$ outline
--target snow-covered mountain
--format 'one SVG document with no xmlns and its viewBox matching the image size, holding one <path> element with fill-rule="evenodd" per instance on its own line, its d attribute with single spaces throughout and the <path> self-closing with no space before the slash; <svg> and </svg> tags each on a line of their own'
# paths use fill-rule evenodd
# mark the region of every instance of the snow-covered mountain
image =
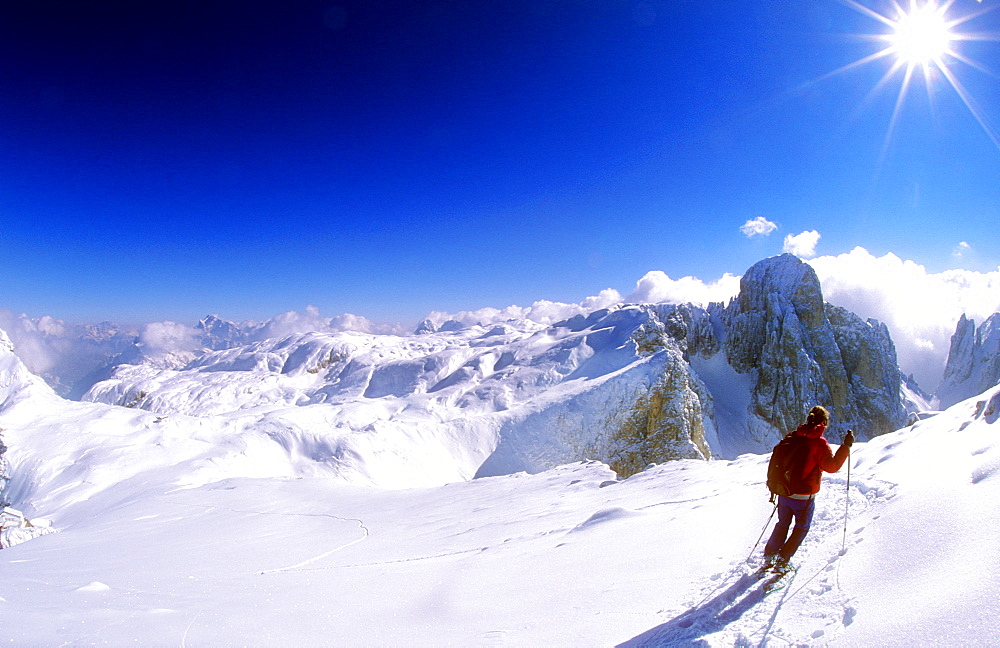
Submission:
<svg viewBox="0 0 1000 648">
<path fill-rule="evenodd" d="M 550 646 L 801 645 L 995 645 L 1000 639 L 994 619 L 1000 612 L 1000 556 L 993 550 L 1000 485 L 1000 388 L 994 388 L 924 421 L 855 445 L 850 466 L 824 480 L 811 530 L 795 559 L 797 571 L 780 591 L 769 593 L 749 573 L 761 550 L 757 539 L 769 524 L 765 455 L 745 455 L 730 461 L 681 460 L 655 465 L 623 481 L 601 462 L 574 462 L 532 475 L 522 473 L 406 490 L 361 488 L 318 468 L 317 445 L 278 434 L 285 424 L 323 423 L 319 405 L 271 408 L 289 380 L 314 381 L 308 369 L 338 361 L 318 336 L 294 360 L 277 345 L 229 352 L 230 369 L 265 359 L 271 395 L 261 399 L 248 380 L 229 397 L 248 407 L 214 414 L 165 414 L 104 404 L 63 400 L 25 370 L 8 345 L 0 344 L 0 426 L 5 430 L 12 478 L 6 497 L 31 517 L 48 516 L 58 531 L 0 551 L 0 640 L 17 645 L 546 645 Z M 579 321 L 567 347 L 544 337 L 549 329 L 496 333 L 513 345 L 546 347 L 530 376 L 543 383 L 565 354 L 603 347 L 593 336 L 613 337 L 615 327 L 595 328 Z M 474 340 L 496 353 L 484 330 L 420 338 L 440 361 L 453 355 L 458 371 Z M 396 369 L 375 383 L 383 393 L 408 386 Z M 383 396 L 369 399 L 376 420 L 386 408 L 412 405 Z M 623 309 L 602 317 L 640 317 L 642 309 Z M 650 365 L 656 351 L 635 368 L 625 362 L 624 373 Z M 416 382 L 431 372 L 423 366 L 409 374 Z M 185 401 L 192 408 L 219 388 Z M 633 342 L 618 346 L 623 363 Z"/>
<path fill-rule="evenodd" d="M 974 320 L 966 318 L 963 313 L 952 337 L 943 380 L 936 393 L 940 408 L 946 408 L 960 401 L 978 394 L 992 386 L 1000 384 L 1000 313 L 995 313 L 987 319 L 977 328 Z"/>
<path fill-rule="evenodd" d="M 234 323 L 209 314 L 194 326 L 169 321 L 148 323 L 138 327 L 125 326 L 110 322 L 95 324 L 68 323 L 48 316 L 33 318 L 0 307 L 0 329 L 7 333 L 21 359 L 32 372 L 41 377 L 61 396 L 77 401 L 94 384 L 110 377 L 118 365 L 146 363 L 172 369 L 185 364 L 202 351 L 225 349 L 267 339 L 311 331 L 336 332 L 347 330 L 371 333 L 401 333 L 400 326 L 378 324 L 359 316 L 347 315 L 331 318 L 321 317 L 316 308 L 308 307 L 303 313 L 287 312 L 261 322 L 249 321 Z"/>
<path fill-rule="evenodd" d="M 219 417 L 277 444 L 286 452 L 310 456 L 318 469 L 391 487 L 427 485 L 521 471 L 536 472 L 579 459 L 601 459 L 623 476 L 637 473 L 650 463 L 686 458 L 734 457 L 746 451 L 767 451 L 817 403 L 827 404 L 833 414 L 832 439 L 853 427 L 865 439 L 899 428 L 906 422 L 894 349 L 885 327 L 825 303 L 813 268 L 788 254 L 757 263 L 742 278 L 740 296 L 729 305 L 622 305 L 546 326 L 524 319 L 491 326 L 423 326 L 419 335 L 403 336 L 311 332 L 205 353 L 177 370 L 153 362 L 119 367 L 112 378 L 94 386 L 84 400 L 142 409 L 166 416 Z"/>
<path fill-rule="evenodd" d="M 31 318 L 0 308 L 0 328 L 13 343 L 19 356 L 31 372 L 43 378 L 59 395 L 77 400 L 96 382 L 110 376 L 112 366 L 125 361 L 138 361 L 138 356 L 121 356 L 133 349 L 138 331 L 108 322 L 90 325 L 66 323 L 49 317 Z"/>
</svg>

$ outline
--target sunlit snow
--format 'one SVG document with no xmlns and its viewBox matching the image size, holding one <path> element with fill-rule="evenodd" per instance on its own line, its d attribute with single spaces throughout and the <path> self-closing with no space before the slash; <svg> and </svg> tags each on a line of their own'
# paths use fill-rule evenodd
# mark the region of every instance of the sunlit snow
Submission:
<svg viewBox="0 0 1000 648">
<path fill-rule="evenodd" d="M 991 644 L 1000 640 L 994 619 L 1000 611 L 1000 554 L 995 541 L 1000 491 L 999 387 L 903 430 L 854 446 L 851 470 L 826 477 L 812 530 L 796 557 L 797 571 L 784 589 L 765 595 L 760 582 L 747 576 L 771 509 L 763 483 L 767 456 L 749 454 L 732 461 L 681 461 L 658 465 L 621 482 L 600 462 L 575 463 L 532 475 L 520 473 L 425 488 L 382 490 L 300 470 L 313 459 L 296 454 L 308 446 L 282 448 L 247 434 L 226 417 L 171 416 L 107 405 L 63 401 L 5 354 L 0 414 L 13 475 L 7 498 L 30 517 L 49 517 L 57 531 L 0 551 L 0 639 L 16 645 L 140 644 L 145 645 L 630 645 L 836 645 Z"/>
</svg>

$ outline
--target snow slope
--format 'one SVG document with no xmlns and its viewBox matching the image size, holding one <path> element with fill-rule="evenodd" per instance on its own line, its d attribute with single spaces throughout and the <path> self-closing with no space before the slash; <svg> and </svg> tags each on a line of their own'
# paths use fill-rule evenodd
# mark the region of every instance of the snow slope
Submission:
<svg viewBox="0 0 1000 648">
<path fill-rule="evenodd" d="M 233 435 L 260 435 L 280 444 L 293 464 L 306 457 L 314 464 L 308 469 L 389 488 L 437 485 L 485 474 L 540 470 L 588 455 L 583 449 L 607 441 L 602 438 L 661 374 L 667 361 L 679 361 L 680 351 L 638 354 L 632 335 L 652 317 L 647 309 L 634 307 L 599 311 L 548 327 L 525 321 L 407 337 L 350 333 L 300 333 L 204 355 L 178 371 L 147 365 L 121 366 L 113 378 L 95 385 L 85 400 L 146 410 L 165 416 L 199 417 L 205 425 L 225 425 Z M 482 468 L 504 438 L 501 452 Z M 714 431 L 711 419 L 703 424 Z"/>
<path fill-rule="evenodd" d="M 302 467 L 315 465 L 308 444 L 283 447 L 246 428 L 247 419 L 163 414 L 93 403 L 68 403 L 30 383 L 4 382 L 0 420 L 8 443 L 13 477 L 8 495 L 15 507 L 50 518 L 59 531 L 0 552 L 0 640 L 17 645 L 131 644 L 185 646 L 272 645 L 652 645 L 995 645 L 1000 639 L 1000 550 L 995 540 L 1000 492 L 1000 387 L 905 429 L 855 446 L 848 488 L 846 470 L 826 478 L 812 531 L 795 558 L 799 569 L 785 589 L 766 595 L 744 565 L 771 512 L 763 484 L 766 456 L 748 454 L 731 461 L 680 461 L 658 465 L 621 482 L 601 463 L 575 463 L 532 475 L 523 473 L 407 490 L 378 490 Z"/>
</svg>

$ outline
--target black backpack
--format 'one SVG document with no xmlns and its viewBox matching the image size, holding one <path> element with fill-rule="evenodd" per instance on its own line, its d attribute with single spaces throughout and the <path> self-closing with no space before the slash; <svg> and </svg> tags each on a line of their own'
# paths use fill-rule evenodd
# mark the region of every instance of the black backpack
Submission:
<svg viewBox="0 0 1000 648">
<path fill-rule="evenodd" d="M 806 491 L 808 487 L 804 485 L 803 465 L 809 454 L 809 438 L 791 433 L 783 438 L 773 449 L 768 467 L 766 484 L 771 494 L 770 501 L 775 502 L 775 496 L 788 496 L 794 493 L 801 493 Z"/>
</svg>

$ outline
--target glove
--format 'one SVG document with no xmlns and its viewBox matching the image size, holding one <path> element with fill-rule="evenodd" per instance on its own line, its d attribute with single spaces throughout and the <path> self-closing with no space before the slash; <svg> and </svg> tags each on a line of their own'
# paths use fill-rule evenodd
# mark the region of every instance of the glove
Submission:
<svg viewBox="0 0 1000 648">
<path fill-rule="evenodd" d="M 853 444 L 855 439 L 854 434 L 852 430 L 848 430 L 845 436 L 843 441 L 843 445 L 848 446 L 846 447 L 851 448 Z"/>
</svg>

